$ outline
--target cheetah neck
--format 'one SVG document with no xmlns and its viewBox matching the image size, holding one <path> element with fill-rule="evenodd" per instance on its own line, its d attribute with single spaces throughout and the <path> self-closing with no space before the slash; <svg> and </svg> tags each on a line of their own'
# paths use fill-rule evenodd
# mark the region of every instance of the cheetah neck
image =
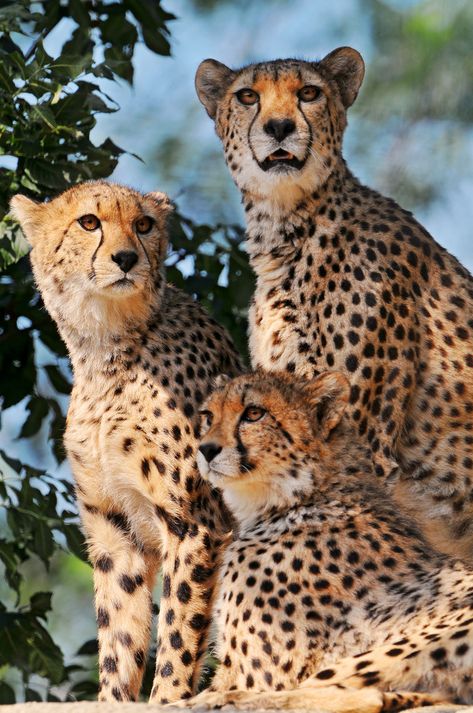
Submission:
<svg viewBox="0 0 473 713">
<path fill-rule="evenodd" d="M 306 464 L 298 470 L 298 478 L 296 482 L 286 471 L 274 473 L 269 481 L 255 477 L 250 480 L 241 481 L 237 478 L 226 478 L 223 490 L 224 501 L 242 530 L 246 529 L 261 520 L 267 519 L 268 513 L 284 512 L 305 501 L 310 495 L 314 488 L 313 469 Z"/>
<path fill-rule="evenodd" d="M 246 214 L 247 228 L 246 248 L 249 254 L 251 264 L 257 275 L 266 275 L 279 267 L 283 270 L 289 259 L 297 253 L 303 241 L 311 238 L 321 229 L 329 235 L 336 230 L 340 222 L 352 213 L 352 195 L 362 187 L 350 171 L 341 157 L 339 162 L 324 184 L 311 191 L 285 194 L 280 193 L 264 197 L 249 193 L 243 193 L 243 201 Z"/>
<path fill-rule="evenodd" d="M 154 323 L 156 328 L 163 312 L 164 290 L 156 290 L 145 299 L 143 295 L 133 296 L 125 300 L 104 299 L 96 295 L 89 295 L 78 291 L 72 300 L 70 293 L 66 302 L 63 294 L 42 288 L 46 306 L 56 323 L 60 334 L 67 347 L 74 372 L 75 380 L 94 380 L 100 372 L 107 376 L 113 376 L 119 364 L 124 364 L 131 359 L 131 354 L 137 351 L 136 346 Z"/>
</svg>

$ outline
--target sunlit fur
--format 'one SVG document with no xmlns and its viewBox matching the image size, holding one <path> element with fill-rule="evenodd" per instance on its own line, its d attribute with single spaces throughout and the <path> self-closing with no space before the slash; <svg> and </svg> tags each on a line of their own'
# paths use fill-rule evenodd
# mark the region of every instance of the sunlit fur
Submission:
<svg viewBox="0 0 473 713">
<path fill-rule="evenodd" d="M 222 140 L 229 169 L 241 190 L 247 226 L 245 247 L 257 280 L 249 312 L 249 349 L 252 367 L 289 373 L 308 380 L 325 369 L 336 369 L 349 375 L 352 389 L 347 415 L 356 434 L 370 447 L 377 475 L 402 508 L 414 517 L 435 547 L 473 562 L 473 279 L 467 270 L 432 238 L 407 210 L 358 181 L 346 164 L 342 150 L 342 136 L 348 109 L 356 98 L 363 76 L 363 61 L 355 49 L 339 48 L 320 61 L 273 60 L 234 71 L 214 60 L 206 60 L 198 67 L 196 89 Z M 258 164 L 256 153 L 274 150 L 271 136 L 264 129 L 266 119 L 293 121 L 297 128 L 280 145 L 301 155 L 307 146 L 303 117 L 312 130 L 311 157 L 301 169 L 285 164 L 265 172 Z M 240 104 L 234 90 L 244 84 L 260 94 L 260 103 L 247 106 Z M 302 102 L 298 94 L 303 83 L 320 87 L 321 95 L 312 102 Z M 282 123 L 265 127 L 281 139 L 292 126 Z"/>
<path fill-rule="evenodd" d="M 220 384 L 204 406 L 204 419 L 212 422 L 199 447 L 211 462 L 201 472 L 222 488 L 223 495 L 238 521 L 234 538 L 225 551 L 214 618 L 217 632 L 215 652 L 220 664 L 208 689 L 183 705 L 199 709 L 232 705 L 241 710 L 281 709 L 326 710 L 335 713 L 379 713 L 439 702 L 473 703 L 473 569 L 430 548 L 414 521 L 407 518 L 380 485 L 366 444 L 356 436 L 344 414 L 348 398 L 348 384 L 343 374 L 324 372 L 311 381 L 260 371 Z M 250 406 L 267 410 L 261 418 L 245 424 L 241 419 L 261 414 Z"/>
</svg>

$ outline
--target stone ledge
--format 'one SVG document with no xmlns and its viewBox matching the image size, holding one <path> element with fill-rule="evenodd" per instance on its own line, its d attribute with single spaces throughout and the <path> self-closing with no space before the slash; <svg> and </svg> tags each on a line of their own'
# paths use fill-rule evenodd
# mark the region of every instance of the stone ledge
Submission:
<svg viewBox="0 0 473 713">
<path fill-rule="evenodd" d="M 88 702 L 46 703 L 31 702 L 0 706 L 1 713 L 182 713 L 183 709 L 138 703 L 110 703 Z M 405 713 L 454 713 L 458 712 L 465 713 L 473 713 L 473 706 L 465 706 L 453 705 L 439 705 L 408 709 Z M 236 713 L 236 709 L 227 705 L 223 710 L 227 713 Z M 326 713 L 320 709 L 311 709 L 311 713 Z M 274 713 L 267 709 L 263 713 Z"/>
</svg>

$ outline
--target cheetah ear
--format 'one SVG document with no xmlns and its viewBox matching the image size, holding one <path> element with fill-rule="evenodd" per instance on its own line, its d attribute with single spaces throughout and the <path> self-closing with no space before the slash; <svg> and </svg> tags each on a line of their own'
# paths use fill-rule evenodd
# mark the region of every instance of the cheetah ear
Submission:
<svg viewBox="0 0 473 713">
<path fill-rule="evenodd" d="M 174 211 L 174 207 L 169 197 L 165 193 L 158 191 L 152 191 L 145 194 L 145 197 L 151 199 L 156 203 L 166 216 Z"/>
<path fill-rule="evenodd" d="M 327 440 L 331 432 L 338 424 L 343 416 L 349 401 L 350 393 L 350 385 L 348 380 L 341 372 L 324 372 L 312 380 L 305 386 L 304 391 L 305 396 L 312 413 L 315 411 L 315 429 L 317 434 L 322 436 L 323 440 Z"/>
<path fill-rule="evenodd" d="M 213 59 L 207 59 L 200 63 L 196 73 L 195 82 L 196 91 L 199 99 L 212 119 L 215 119 L 219 102 L 223 97 L 228 87 L 234 78 L 235 72 L 225 65 Z"/>
<path fill-rule="evenodd" d="M 364 77 L 365 67 L 363 59 L 359 52 L 349 47 L 340 47 L 328 54 L 319 64 L 336 82 L 338 86 L 343 104 L 347 108 L 351 106 L 355 100 Z"/>
<path fill-rule="evenodd" d="M 213 385 L 214 389 L 222 389 L 231 381 L 231 377 L 228 375 L 223 373 L 218 375 L 213 379 Z"/>
<path fill-rule="evenodd" d="M 10 213 L 16 219 L 20 225 L 27 241 L 33 246 L 36 241 L 40 226 L 42 222 L 45 204 L 39 203 L 21 194 L 15 194 L 10 201 Z"/>
</svg>

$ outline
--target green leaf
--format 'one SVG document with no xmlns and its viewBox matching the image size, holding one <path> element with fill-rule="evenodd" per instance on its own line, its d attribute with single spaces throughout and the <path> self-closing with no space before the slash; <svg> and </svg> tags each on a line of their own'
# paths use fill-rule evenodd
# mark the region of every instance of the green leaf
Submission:
<svg viewBox="0 0 473 713">
<path fill-rule="evenodd" d="M 77 525 L 69 524 L 62 524 L 61 531 L 65 535 L 68 547 L 72 553 L 85 562 L 88 562 L 86 544 L 85 539 L 80 529 Z"/>
<path fill-rule="evenodd" d="M 33 119 L 36 117 L 40 120 L 45 123 L 50 130 L 55 131 L 58 127 L 54 114 L 50 108 L 44 105 L 37 104 L 32 107 L 31 112 Z"/>
<path fill-rule="evenodd" d="M 50 428 L 49 437 L 52 442 L 52 451 L 58 463 L 60 463 L 64 460 L 66 456 L 63 443 L 63 439 L 66 423 L 66 421 L 59 407 L 54 401 L 50 400 L 54 412 L 54 416 L 50 424 Z"/>
<path fill-rule="evenodd" d="M 94 700 L 97 698 L 98 690 L 98 683 L 91 681 L 86 680 L 75 684 L 71 688 L 68 693 L 67 699 L 75 701 L 80 700 Z"/>
<path fill-rule="evenodd" d="M 51 604 L 52 592 L 37 592 L 31 596 L 30 601 L 30 609 L 32 613 L 36 616 L 46 619 L 46 613 L 52 610 Z"/>
<path fill-rule="evenodd" d="M 25 702 L 42 702 L 42 699 L 39 693 L 33 689 L 29 688 L 25 688 Z"/>
<path fill-rule="evenodd" d="M 33 533 L 33 548 L 36 553 L 44 563 L 47 568 L 49 565 L 49 561 L 54 551 L 54 541 L 51 530 L 46 522 L 41 519 L 37 519 Z"/>
<path fill-rule="evenodd" d="M 17 459 L 12 458 L 4 451 L 0 449 L 0 456 L 15 472 L 20 473 L 24 465 Z"/>
<path fill-rule="evenodd" d="M 22 427 L 19 438 L 28 438 L 36 434 L 41 427 L 43 419 L 46 417 L 49 411 L 47 400 L 41 397 L 36 396 L 32 396 L 29 400 L 27 407 L 29 414 Z"/>
<path fill-rule="evenodd" d="M 81 647 L 78 650 L 75 655 L 77 656 L 90 655 L 98 655 L 98 642 L 95 638 L 87 641 L 83 643 Z"/>
<path fill-rule="evenodd" d="M 35 635 L 32 644 L 32 649 L 29 656 L 31 669 L 36 673 L 49 679 L 52 684 L 59 684 L 63 680 L 64 666 L 62 653 L 58 646 L 55 644 L 46 630 L 38 624 L 35 627 Z"/>
<path fill-rule="evenodd" d="M 69 0 L 68 4 L 69 8 L 70 15 L 78 24 L 81 30 L 88 29 L 91 23 L 91 19 L 89 13 L 86 8 L 82 0 Z"/>
<path fill-rule="evenodd" d="M 44 366 L 44 367 L 53 386 L 57 392 L 64 394 L 69 394 L 71 390 L 71 385 L 62 374 L 56 366 L 52 364 L 49 364 Z"/>
<path fill-rule="evenodd" d="M 17 555 L 17 550 L 14 544 L 2 539 L 0 542 L 0 559 L 4 565 L 5 573 L 5 579 L 9 587 L 18 594 L 22 578 L 18 571 L 19 559 Z"/>
<path fill-rule="evenodd" d="M 44 159 L 36 159 L 27 159 L 24 165 L 26 177 L 30 178 L 34 184 L 42 188 L 59 190 L 63 190 L 68 186 L 64 176 L 64 170 L 65 166 L 57 163 L 51 163 Z"/>
<path fill-rule="evenodd" d="M 14 690 L 4 681 L 0 681 L 0 705 L 8 705 L 13 704 L 16 702 Z"/>
</svg>

